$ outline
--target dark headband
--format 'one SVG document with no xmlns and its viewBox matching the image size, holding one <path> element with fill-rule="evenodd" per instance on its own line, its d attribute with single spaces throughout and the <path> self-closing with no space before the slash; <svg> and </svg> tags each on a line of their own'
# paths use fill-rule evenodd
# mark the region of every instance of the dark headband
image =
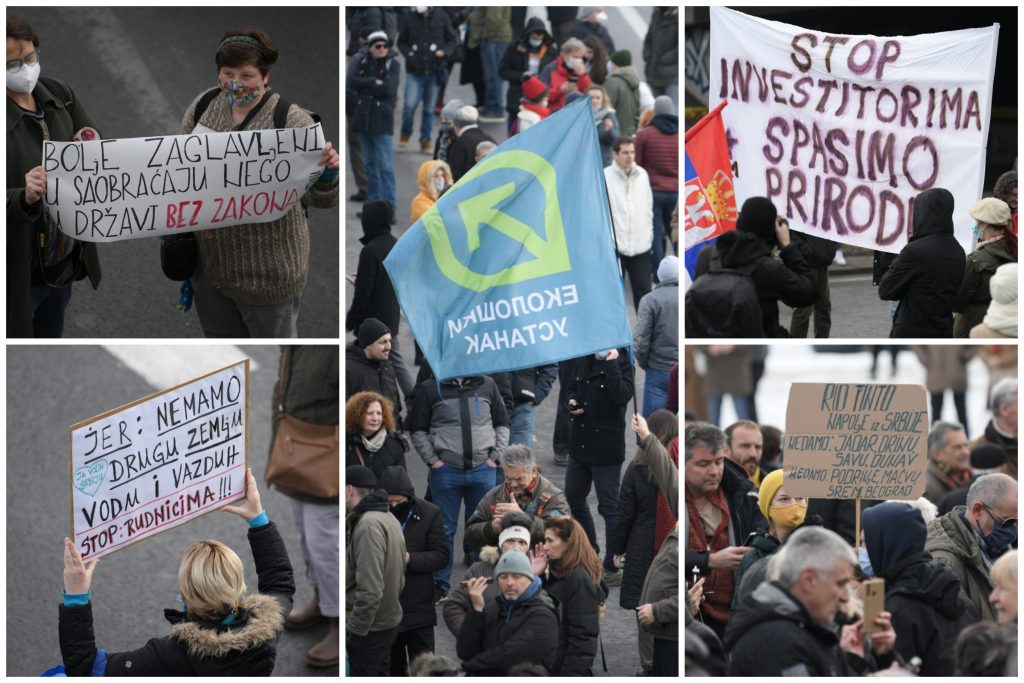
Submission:
<svg viewBox="0 0 1024 683">
<path fill-rule="evenodd" d="M 218 52 L 231 45 L 238 44 L 243 44 L 257 50 L 265 59 L 270 60 L 270 56 L 262 44 L 257 40 L 249 36 L 240 35 L 230 36 L 222 41 L 218 48 Z"/>
</svg>

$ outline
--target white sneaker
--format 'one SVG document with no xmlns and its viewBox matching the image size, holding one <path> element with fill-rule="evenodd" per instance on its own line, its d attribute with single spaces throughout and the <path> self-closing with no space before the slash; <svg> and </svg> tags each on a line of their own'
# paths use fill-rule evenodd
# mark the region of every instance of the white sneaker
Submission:
<svg viewBox="0 0 1024 683">
<path fill-rule="evenodd" d="M 843 266 L 847 265 L 847 261 L 844 256 L 842 249 L 838 249 L 835 255 L 833 263 L 836 265 Z"/>
</svg>

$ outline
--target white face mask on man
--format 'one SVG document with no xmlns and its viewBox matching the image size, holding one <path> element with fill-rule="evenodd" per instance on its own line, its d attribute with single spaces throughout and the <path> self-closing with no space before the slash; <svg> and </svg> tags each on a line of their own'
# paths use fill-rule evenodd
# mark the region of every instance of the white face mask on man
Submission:
<svg viewBox="0 0 1024 683">
<path fill-rule="evenodd" d="M 35 64 L 22 64 L 15 72 L 6 72 L 6 88 L 14 92 L 23 93 L 31 93 L 34 89 L 40 75 L 41 68 L 38 62 Z"/>
</svg>

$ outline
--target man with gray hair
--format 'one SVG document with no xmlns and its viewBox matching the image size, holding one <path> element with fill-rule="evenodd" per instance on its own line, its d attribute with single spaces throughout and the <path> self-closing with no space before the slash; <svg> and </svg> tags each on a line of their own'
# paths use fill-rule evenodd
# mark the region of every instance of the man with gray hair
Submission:
<svg viewBox="0 0 1024 683">
<path fill-rule="evenodd" d="M 933 520 L 928 526 L 928 536 L 925 548 L 936 560 L 949 566 L 958 576 L 962 592 L 974 606 L 983 621 L 996 621 L 995 607 L 987 600 L 994 587 L 991 575 L 991 564 L 1008 549 L 1017 537 L 1017 482 L 1006 474 L 990 474 L 978 478 L 969 489 L 965 506 L 957 506 L 947 514 Z"/>
<path fill-rule="evenodd" d="M 865 636 L 862 621 L 836 629 L 835 618 L 840 607 L 848 601 L 857 557 L 845 540 L 834 532 L 818 527 L 806 527 L 795 532 L 769 562 L 767 578 L 746 601 L 741 603 L 729 622 L 724 641 L 727 650 L 732 653 L 728 674 L 732 676 L 846 676 L 863 674 L 868 668 L 886 668 L 892 663 L 896 635 L 888 612 L 882 611 L 874 623 L 882 629 L 870 637 L 874 667 L 863 660 Z"/>
<path fill-rule="evenodd" d="M 747 550 L 745 539 L 758 528 L 766 529 L 767 524 L 758 507 L 757 490 L 747 477 L 746 471 L 725 457 L 727 448 L 725 432 L 708 423 L 694 422 L 685 429 L 685 501 L 688 522 L 684 573 L 687 581 L 697 580 L 698 575 L 707 577 L 704 586 L 707 596 L 700 606 L 702 620 L 722 638 L 729 616 L 734 587 L 734 574 Z"/>
<path fill-rule="evenodd" d="M 986 426 L 983 434 L 970 444 L 972 448 L 988 443 L 1000 446 L 1007 452 L 1007 474 L 1017 480 L 1017 404 L 1018 382 L 1015 377 L 1002 379 L 993 386 L 990 393 L 990 402 L 992 417 Z"/>
<path fill-rule="evenodd" d="M 964 428 L 960 424 L 940 421 L 934 424 L 928 436 L 927 444 L 929 456 L 926 472 L 926 488 L 924 496 L 937 507 L 952 490 L 969 485 L 971 477 L 970 449 Z"/>
<path fill-rule="evenodd" d="M 453 118 L 453 123 L 456 139 L 451 144 L 448 150 L 448 160 L 454 182 L 458 182 L 475 164 L 478 145 L 485 141 L 496 142 L 485 132 L 479 128 L 479 114 L 475 107 L 466 105 L 456 111 Z"/>
<path fill-rule="evenodd" d="M 475 155 L 475 162 L 478 163 L 485 157 L 497 148 L 496 143 L 488 140 L 484 140 L 477 145 Z"/>
<path fill-rule="evenodd" d="M 532 517 L 531 532 L 532 538 L 531 547 L 544 539 L 544 518 L 570 514 L 569 506 L 563 493 L 550 481 L 540 475 L 531 450 L 524 445 L 516 444 L 507 447 L 502 456 L 501 466 L 506 480 L 491 490 L 481 499 L 472 516 L 466 523 L 465 540 L 467 545 L 475 551 L 485 546 L 498 544 L 501 530 L 502 517 L 508 513 L 520 511 Z"/>
</svg>

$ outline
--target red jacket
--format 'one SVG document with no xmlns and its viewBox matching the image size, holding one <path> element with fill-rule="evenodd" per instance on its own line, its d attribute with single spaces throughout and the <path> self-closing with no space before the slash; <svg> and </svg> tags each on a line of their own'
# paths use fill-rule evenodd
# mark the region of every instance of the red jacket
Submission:
<svg viewBox="0 0 1024 683">
<path fill-rule="evenodd" d="M 548 108 L 553 112 L 563 107 L 565 103 L 565 94 L 561 92 L 561 86 L 566 82 L 570 80 L 570 73 L 565 66 L 561 54 L 554 62 L 555 68 L 552 72 L 550 78 L 548 100 L 549 98 Z M 577 80 L 577 90 L 585 95 L 587 88 L 593 84 L 588 74 L 584 74 Z"/>
<path fill-rule="evenodd" d="M 678 117 L 664 115 L 656 117 L 649 125 L 638 131 L 635 137 L 636 163 L 648 172 L 652 190 L 678 192 Z"/>
</svg>

